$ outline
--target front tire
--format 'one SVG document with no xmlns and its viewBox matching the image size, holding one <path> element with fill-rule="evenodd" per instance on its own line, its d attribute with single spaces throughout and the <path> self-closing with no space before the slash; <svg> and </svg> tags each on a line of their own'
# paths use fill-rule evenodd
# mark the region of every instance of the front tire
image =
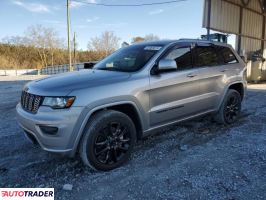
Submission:
<svg viewBox="0 0 266 200">
<path fill-rule="evenodd" d="M 96 113 L 88 123 L 86 127 L 86 131 L 83 136 L 81 140 L 80 147 L 80 155 L 84 164 L 90 167 L 95 170 L 107 171 L 119 167 L 129 159 L 134 145 L 136 141 L 136 130 L 134 124 L 130 118 L 126 114 L 116 111 L 110 110 L 100 111 L 101 112 Z"/>
<path fill-rule="evenodd" d="M 232 124 L 238 120 L 241 110 L 241 96 L 239 92 L 233 89 L 229 89 L 223 101 L 218 113 L 216 114 L 215 119 L 218 123 L 225 124 Z"/>
</svg>

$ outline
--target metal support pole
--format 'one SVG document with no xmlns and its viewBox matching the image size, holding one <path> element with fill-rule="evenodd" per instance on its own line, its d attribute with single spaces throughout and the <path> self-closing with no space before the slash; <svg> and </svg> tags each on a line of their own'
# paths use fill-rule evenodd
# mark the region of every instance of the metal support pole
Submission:
<svg viewBox="0 0 266 200">
<path fill-rule="evenodd" d="M 208 8 L 207 23 L 207 40 L 210 40 L 210 33 L 211 19 L 211 0 L 208 0 Z"/>
<path fill-rule="evenodd" d="M 265 21 L 265 16 L 263 16 L 262 29 L 262 39 L 266 39 L 265 38 L 265 25 L 266 19 Z M 264 45 L 265 41 L 263 40 L 261 42 L 261 50 L 263 55 L 263 53 L 265 47 L 265 43 Z"/>
<path fill-rule="evenodd" d="M 241 52 L 240 53 L 241 49 L 242 37 L 242 26 L 243 12 L 243 7 L 240 7 L 240 11 L 239 24 L 239 29 L 238 33 L 239 31 L 238 40 L 238 45 L 237 50 L 239 55 Z"/>
</svg>

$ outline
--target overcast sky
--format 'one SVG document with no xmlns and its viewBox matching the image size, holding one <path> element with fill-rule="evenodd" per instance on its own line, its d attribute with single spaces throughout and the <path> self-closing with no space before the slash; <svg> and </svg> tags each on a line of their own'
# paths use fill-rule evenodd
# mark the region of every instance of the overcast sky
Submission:
<svg viewBox="0 0 266 200">
<path fill-rule="evenodd" d="M 171 4 L 140 7 L 107 7 L 84 4 L 72 0 L 71 13 L 71 32 L 76 32 L 79 48 L 87 49 L 87 44 L 90 38 L 99 35 L 105 30 L 114 31 L 117 36 L 121 38 L 121 44 L 123 41 L 130 42 L 133 36 L 142 36 L 152 33 L 159 36 L 162 39 L 195 38 L 199 38 L 201 34 L 205 34 L 206 30 L 202 28 L 203 0 L 189 0 Z M 66 20 L 66 0 L 0 0 L 0 39 L 6 36 L 22 35 L 28 26 L 37 24 L 41 24 L 48 27 L 54 27 L 62 37 L 66 39 L 67 35 Z M 165 0 L 78 0 L 81 1 L 86 1 L 94 3 L 123 4 L 132 4 L 156 2 L 161 2 Z"/>
</svg>

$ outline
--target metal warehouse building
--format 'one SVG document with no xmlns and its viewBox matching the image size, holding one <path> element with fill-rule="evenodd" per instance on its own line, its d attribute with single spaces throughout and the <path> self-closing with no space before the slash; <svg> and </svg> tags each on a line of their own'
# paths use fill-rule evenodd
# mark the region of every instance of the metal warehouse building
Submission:
<svg viewBox="0 0 266 200">
<path fill-rule="evenodd" d="M 236 50 L 241 54 L 247 57 L 248 60 L 252 60 L 251 57 L 257 53 L 261 53 L 261 59 L 257 62 L 252 62 L 248 63 L 249 68 L 258 68 L 259 71 L 257 72 L 259 77 L 255 77 L 255 79 L 266 80 L 266 67 L 264 61 L 262 57 L 266 58 L 266 32 L 265 28 L 266 18 L 266 0 L 205 0 L 204 4 L 203 27 L 207 28 L 208 32 L 212 30 L 236 35 Z"/>
</svg>

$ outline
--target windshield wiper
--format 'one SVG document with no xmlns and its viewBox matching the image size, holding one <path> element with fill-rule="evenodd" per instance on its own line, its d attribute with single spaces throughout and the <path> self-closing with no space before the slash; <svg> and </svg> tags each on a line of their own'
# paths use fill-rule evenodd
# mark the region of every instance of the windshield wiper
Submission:
<svg viewBox="0 0 266 200">
<path fill-rule="evenodd" d="M 121 72 L 128 73 L 132 71 L 129 71 L 116 68 L 97 68 L 94 70 L 99 70 L 112 71 Z"/>
<path fill-rule="evenodd" d="M 114 69 L 110 68 L 96 68 L 96 70 L 103 70 L 110 71 L 114 71 Z"/>
</svg>

